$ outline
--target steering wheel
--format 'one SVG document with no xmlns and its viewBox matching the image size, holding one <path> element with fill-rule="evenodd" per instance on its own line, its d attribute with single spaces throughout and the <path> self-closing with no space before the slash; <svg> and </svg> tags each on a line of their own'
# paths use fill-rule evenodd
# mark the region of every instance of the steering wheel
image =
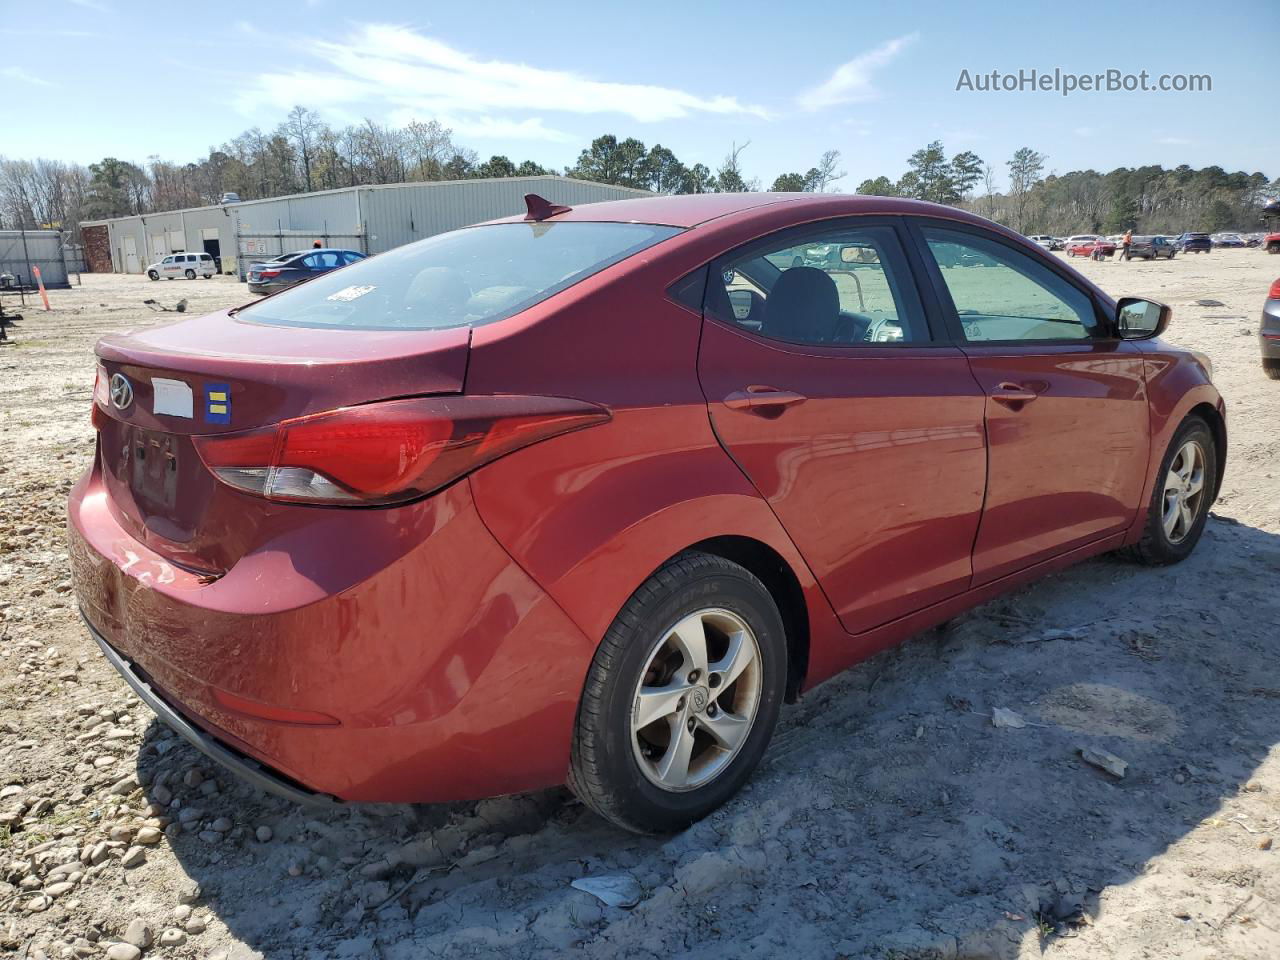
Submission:
<svg viewBox="0 0 1280 960">
<path fill-rule="evenodd" d="M 832 336 L 832 343 L 855 343 L 865 341 L 869 330 L 874 322 L 872 318 L 860 313 L 841 311 L 837 319 Z"/>
</svg>

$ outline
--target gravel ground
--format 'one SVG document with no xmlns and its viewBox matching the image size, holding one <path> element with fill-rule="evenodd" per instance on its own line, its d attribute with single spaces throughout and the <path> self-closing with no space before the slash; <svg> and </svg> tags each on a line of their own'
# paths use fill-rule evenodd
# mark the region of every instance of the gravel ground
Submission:
<svg viewBox="0 0 1280 960">
<path fill-rule="evenodd" d="M 85 275 L 83 287 L 52 293 L 53 313 L 32 310 L 0 356 L 0 957 L 218 958 L 477 957 L 919 958 L 1036 957 L 1277 958 L 1280 950 L 1280 706 L 1280 592 L 1280 430 L 1276 429 L 1280 384 L 1263 378 L 1254 336 L 1261 304 L 1280 260 L 1246 249 L 1157 263 L 1076 263 L 1111 292 L 1153 295 L 1176 308 L 1170 338 L 1208 353 L 1230 407 L 1231 449 L 1223 494 L 1196 555 L 1176 568 L 1148 570 L 1103 557 L 1001 599 L 843 674 L 789 708 L 761 770 L 738 799 L 675 838 L 638 838 L 610 830 L 562 791 L 449 807 L 350 808 L 319 816 L 244 788 L 165 731 L 100 658 L 74 613 L 63 543 L 64 495 L 91 458 L 92 343 L 99 334 L 159 320 L 140 301 L 187 297 L 194 313 L 246 300 L 245 287 L 229 279 L 151 283 L 138 277 Z M 572 881 L 624 875 L 639 902 L 631 909 L 606 905 Z M 1080 752 L 1108 751 L 1128 763 L 1122 779 L 1085 762 Z"/>
</svg>

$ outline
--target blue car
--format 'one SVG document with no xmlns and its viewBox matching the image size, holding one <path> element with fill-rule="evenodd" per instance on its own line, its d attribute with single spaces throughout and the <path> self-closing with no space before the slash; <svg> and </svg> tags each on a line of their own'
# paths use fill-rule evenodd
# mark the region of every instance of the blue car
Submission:
<svg viewBox="0 0 1280 960">
<path fill-rule="evenodd" d="M 1203 233 L 1192 233 L 1188 232 L 1179 236 L 1175 242 L 1177 249 L 1183 253 L 1205 253 L 1210 252 L 1213 246 L 1209 236 Z"/>
<path fill-rule="evenodd" d="M 316 248 L 282 255 L 271 261 L 253 264 L 249 267 L 247 279 L 250 292 L 260 294 L 271 294 L 330 271 L 364 259 L 366 255 L 357 251 L 329 248 Z"/>
</svg>

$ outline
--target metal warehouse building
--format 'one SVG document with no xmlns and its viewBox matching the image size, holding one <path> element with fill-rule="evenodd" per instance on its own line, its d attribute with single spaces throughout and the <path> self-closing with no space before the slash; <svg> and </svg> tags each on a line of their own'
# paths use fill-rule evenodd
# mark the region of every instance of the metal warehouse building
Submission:
<svg viewBox="0 0 1280 960">
<path fill-rule="evenodd" d="M 487 220 L 524 212 L 524 194 L 537 193 L 554 203 L 572 205 L 650 195 L 645 191 L 549 175 L 530 177 L 409 183 L 355 187 L 81 223 L 87 268 L 95 272 L 140 273 L 165 255 L 180 252 L 207 252 L 220 259 L 221 272 L 244 275 L 248 264 L 292 250 L 310 247 L 314 242 L 374 254 L 439 233 Z"/>
<path fill-rule="evenodd" d="M 33 267 L 38 269 L 44 284 L 48 288 L 64 288 L 69 286 L 69 266 L 62 234 L 55 230 L 0 230 L 0 275 L 9 274 L 22 286 L 33 286 L 35 282 Z"/>
</svg>

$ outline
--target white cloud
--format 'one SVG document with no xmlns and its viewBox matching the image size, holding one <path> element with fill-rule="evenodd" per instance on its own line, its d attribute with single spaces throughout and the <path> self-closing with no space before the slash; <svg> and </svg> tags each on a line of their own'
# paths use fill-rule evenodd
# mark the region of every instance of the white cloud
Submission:
<svg viewBox="0 0 1280 960">
<path fill-rule="evenodd" d="M 0 76 L 9 79 L 37 86 L 51 87 L 55 85 L 50 81 L 29 73 L 21 67 L 15 66 L 0 67 Z"/>
<path fill-rule="evenodd" d="M 1073 129 L 1073 131 L 1076 136 L 1084 138 L 1089 138 L 1094 136 L 1097 132 L 1095 128 L 1088 126 L 1080 126 Z"/>
<path fill-rule="evenodd" d="M 837 67 L 825 82 L 800 94 L 796 101 L 802 109 L 810 112 L 846 103 L 875 99 L 880 95 L 872 83 L 876 71 L 888 64 L 919 37 L 919 33 L 912 33 L 891 40 Z"/>
<path fill-rule="evenodd" d="M 506 61 L 484 60 L 415 31 L 384 24 L 367 25 L 349 41 L 312 41 L 306 49 L 324 65 L 316 69 L 264 73 L 238 98 L 241 109 L 252 110 L 266 103 L 382 104 L 398 115 L 448 119 L 456 131 L 469 136 L 516 137 L 556 141 L 566 136 L 529 113 L 619 114 L 640 122 L 654 122 L 704 114 L 768 116 L 764 109 L 724 95 L 704 96 L 676 88 L 645 84 L 596 80 L 571 72 Z"/>
<path fill-rule="evenodd" d="M 409 108 L 401 108 L 392 112 L 387 119 L 394 125 L 402 127 L 415 120 L 422 121 L 434 119 L 464 140 L 484 140 L 554 142 L 573 142 L 581 138 L 562 130 L 547 126 L 542 117 L 529 117 L 519 120 L 488 115 L 462 116 L 437 115 L 425 116 L 419 111 Z"/>
<path fill-rule="evenodd" d="M 86 9 L 101 13 L 115 13 L 114 9 L 108 4 L 99 0 L 69 0 L 74 5 Z"/>
<path fill-rule="evenodd" d="M 1157 143 L 1164 145 L 1191 145 L 1193 141 L 1185 138 L 1173 136 L 1166 136 L 1158 139 Z"/>
</svg>

